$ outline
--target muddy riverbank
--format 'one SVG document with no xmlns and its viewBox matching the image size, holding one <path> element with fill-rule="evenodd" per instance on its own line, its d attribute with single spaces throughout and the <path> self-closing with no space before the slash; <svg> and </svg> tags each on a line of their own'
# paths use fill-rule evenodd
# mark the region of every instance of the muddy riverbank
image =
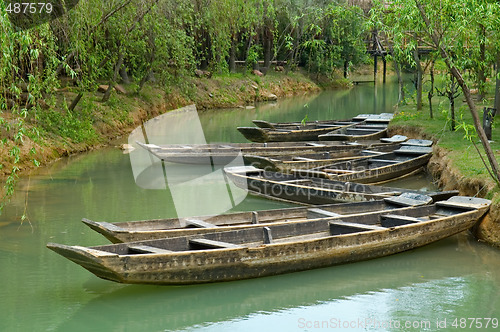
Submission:
<svg viewBox="0 0 500 332">
<path fill-rule="evenodd" d="M 465 176 L 459 169 L 454 166 L 448 150 L 440 146 L 438 140 L 432 135 L 417 127 L 397 124 L 389 127 L 389 135 L 401 134 L 413 138 L 422 138 L 434 140 L 433 155 L 427 168 L 439 187 L 443 188 L 443 190 L 459 190 L 461 195 L 482 197 L 486 197 L 493 200 L 489 212 L 477 226 L 473 231 L 478 240 L 483 241 L 493 246 L 500 248 L 500 198 L 498 193 L 493 193 L 495 185 L 493 181 L 489 181 L 484 178 Z"/>
</svg>

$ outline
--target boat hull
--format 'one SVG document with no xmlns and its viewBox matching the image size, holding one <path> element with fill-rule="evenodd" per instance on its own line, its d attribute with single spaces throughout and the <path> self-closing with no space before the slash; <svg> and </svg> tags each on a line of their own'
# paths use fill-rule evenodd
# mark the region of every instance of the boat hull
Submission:
<svg viewBox="0 0 500 332">
<path fill-rule="evenodd" d="M 366 202 L 320 205 L 312 207 L 302 207 L 257 211 L 241 212 L 210 216 L 201 216 L 185 218 L 158 219 L 113 223 L 92 221 L 87 219 L 81 221 L 95 231 L 101 234 L 114 243 L 128 242 L 204 234 L 214 232 L 221 232 L 231 230 L 246 229 L 258 225 L 263 226 L 284 223 L 301 222 L 312 219 L 325 218 L 337 215 L 342 216 L 371 213 L 377 211 L 390 211 L 406 209 L 410 209 L 415 206 L 428 204 L 432 202 L 432 197 L 421 195 L 402 195 L 404 196 L 382 200 Z M 193 223 L 193 219 L 198 222 Z"/>
<path fill-rule="evenodd" d="M 160 284 L 190 284 L 236 280 L 269 276 L 337 265 L 381 257 L 420 247 L 469 229 L 484 215 L 486 209 L 477 209 L 457 215 L 415 224 L 358 233 L 324 237 L 288 243 L 274 243 L 251 247 L 229 249 L 209 250 L 161 255 L 140 255 L 123 255 L 107 253 L 92 249 L 91 252 L 82 247 L 75 247 L 48 243 L 49 248 L 80 265 L 101 278 L 123 283 Z"/>
</svg>

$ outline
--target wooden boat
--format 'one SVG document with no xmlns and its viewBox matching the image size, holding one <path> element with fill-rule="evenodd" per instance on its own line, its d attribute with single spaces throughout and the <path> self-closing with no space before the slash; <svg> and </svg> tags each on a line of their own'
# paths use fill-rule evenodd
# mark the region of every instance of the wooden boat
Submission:
<svg viewBox="0 0 500 332">
<path fill-rule="evenodd" d="M 287 166 L 295 165 L 299 166 L 289 172 L 301 177 L 319 177 L 341 181 L 354 181 L 358 183 L 382 183 L 397 178 L 410 175 L 422 170 L 432 156 L 432 148 L 430 147 L 404 145 L 399 148 L 387 153 L 366 150 L 366 154 L 371 153 L 371 156 L 367 157 L 341 161 L 327 165 L 306 169 L 309 163 L 302 163 L 288 164 Z M 314 162 L 309 162 L 310 166 Z"/>
<path fill-rule="evenodd" d="M 274 123 L 262 120 L 251 120 L 257 127 L 264 128 L 272 129 L 288 127 L 292 128 L 304 125 L 323 124 L 329 124 L 337 121 L 333 120 L 325 120 L 302 122 L 290 122 Z M 383 123 L 388 124 L 392 119 L 394 115 L 393 113 L 383 113 L 379 114 L 360 114 L 348 121 L 357 122 L 362 122 L 364 121 L 372 123 Z"/>
<path fill-rule="evenodd" d="M 268 157 L 272 157 L 315 154 L 324 152 L 333 153 L 338 157 L 352 156 L 358 154 L 361 150 L 371 148 L 381 148 L 384 146 L 394 146 L 394 144 L 401 143 L 407 140 L 406 136 L 400 136 L 394 139 L 395 140 L 385 143 L 377 140 L 354 142 L 327 141 L 323 142 L 280 142 L 258 143 L 231 143 L 209 144 L 191 144 L 187 145 L 177 144 L 159 146 L 154 144 L 146 144 L 139 142 L 135 142 L 140 146 L 158 158 L 165 161 L 170 162 L 189 164 L 202 164 L 225 165 L 229 163 L 242 154 L 245 160 L 248 155 Z"/>
<path fill-rule="evenodd" d="M 423 246 L 471 228 L 486 212 L 490 204 L 488 200 L 457 196 L 447 201 L 405 210 L 379 211 L 362 215 L 345 216 L 338 218 L 325 218 L 299 222 L 292 222 L 266 226 L 257 226 L 246 229 L 144 241 L 132 242 L 91 247 L 73 246 L 51 243 L 47 244 L 48 248 L 80 265 L 101 278 L 123 283 L 160 284 L 188 284 L 227 281 L 268 276 L 336 265 L 381 257 Z"/>
<path fill-rule="evenodd" d="M 345 121 L 332 121 L 328 123 L 311 123 L 303 125 L 302 124 L 282 126 L 275 128 L 245 127 L 237 127 L 238 131 L 249 140 L 255 142 L 276 142 L 309 141 L 313 141 L 318 140 L 318 136 L 347 126 L 351 126 L 356 124 L 355 122 Z"/>
<path fill-rule="evenodd" d="M 442 200 L 458 194 L 458 191 L 433 192 L 423 192 L 407 189 L 378 186 L 349 182 L 338 181 L 320 178 L 301 178 L 293 175 L 276 172 L 271 172 L 256 168 L 252 166 L 243 166 L 241 167 L 228 167 L 224 168 L 226 175 L 239 187 L 247 191 L 251 194 L 262 196 L 267 198 L 297 203 L 310 204 L 326 204 L 342 202 L 350 202 L 379 200 L 388 197 L 400 195 L 405 192 L 423 194 L 430 196 L 435 200 Z"/>
<path fill-rule="evenodd" d="M 411 139 L 403 145 L 399 144 L 382 144 L 374 145 L 366 149 L 359 149 L 340 154 L 333 149 L 310 154 L 301 154 L 273 156 L 245 155 L 244 157 L 247 162 L 253 166 L 267 170 L 287 173 L 299 170 L 311 170 L 311 176 L 329 177 L 333 178 L 332 173 L 324 174 L 320 167 L 327 166 L 339 170 L 335 173 L 342 176 L 349 172 L 353 178 L 355 172 L 358 173 L 365 170 L 362 177 L 360 173 L 357 177 L 362 178 L 369 175 L 367 170 L 376 167 L 384 167 L 398 162 L 398 165 L 391 165 L 395 178 L 403 174 L 396 174 L 397 168 L 404 169 L 413 166 L 408 159 L 416 158 L 421 155 L 432 152 L 432 148 L 426 148 L 420 146 L 422 140 L 415 140 Z M 415 141 L 417 145 L 410 151 L 411 141 Z M 376 160 L 387 160 L 385 164 L 379 161 L 377 165 L 371 159 Z M 346 170 L 346 167 L 350 167 L 358 171 Z M 361 171 L 359 167 L 365 167 Z M 392 178 L 392 176 L 388 176 L 387 179 Z M 431 145 L 433 141 L 428 141 Z M 376 170 L 371 172 L 375 174 Z M 415 153 L 411 152 L 415 149 Z M 414 164 L 418 164 L 417 160 Z"/>
<path fill-rule="evenodd" d="M 367 140 L 371 140 L 383 138 L 387 135 L 387 126 L 382 124 L 380 125 L 375 125 L 367 126 L 363 124 L 357 124 L 353 126 L 349 126 L 338 128 L 327 133 L 322 134 L 317 137 L 321 141 L 346 141 Z"/>
<path fill-rule="evenodd" d="M 397 209 L 404 209 L 415 206 L 428 204 L 432 202 L 432 198 L 425 195 L 406 193 L 399 196 L 386 198 L 381 200 L 366 202 L 320 205 L 309 207 L 301 207 L 256 211 L 241 212 L 208 216 L 199 216 L 184 218 L 172 218 L 109 223 L 92 221 L 84 218 L 82 222 L 114 243 L 138 241 L 171 237 L 202 234 L 211 232 L 244 229 L 257 225 L 264 226 L 288 222 L 304 221 L 319 218 L 328 218 L 345 215 L 360 214 L 383 210 L 390 211 Z"/>
</svg>

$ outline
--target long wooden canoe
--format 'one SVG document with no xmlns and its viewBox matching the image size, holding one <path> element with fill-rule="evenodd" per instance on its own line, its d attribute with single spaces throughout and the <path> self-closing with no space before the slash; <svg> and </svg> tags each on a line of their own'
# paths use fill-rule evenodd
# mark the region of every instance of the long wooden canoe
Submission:
<svg viewBox="0 0 500 332">
<path fill-rule="evenodd" d="M 237 127 L 237 129 L 244 137 L 253 142 L 275 142 L 308 141 L 313 141 L 318 140 L 318 136 L 325 134 L 333 130 L 342 128 L 348 126 L 352 126 L 356 124 L 356 122 L 344 121 L 333 121 L 328 123 L 311 123 L 303 125 L 302 124 L 287 126 L 283 126 L 276 128 L 246 127 Z"/>
<path fill-rule="evenodd" d="M 340 128 L 335 129 L 327 133 L 321 134 L 317 136 L 320 141 L 348 141 L 367 140 L 371 140 L 378 139 L 386 137 L 387 133 L 387 126 L 383 124 L 379 125 L 375 125 L 367 126 L 363 124 L 357 124 L 353 126 L 348 126 Z"/>
<path fill-rule="evenodd" d="M 422 192 L 414 190 L 370 185 L 351 182 L 346 182 L 320 178 L 301 178 L 294 175 L 276 172 L 271 172 L 256 168 L 252 166 L 244 166 L 240 167 L 228 167 L 224 168 L 225 173 L 236 185 L 252 194 L 272 199 L 305 204 L 326 204 L 342 202 L 350 202 L 380 200 L 388 197 L 400 195 L 405 192 L 423 194 L 430 196 L 435 200 L 442 200 L 458 194 L 458 191 L 435 192 Z"/>
<path fill-rule="evenodd" d="M 268 276 L 348 263 L 390 255 L 426 245 L 471 228 L 486 212 L 490 204 L 488 200 L 466 197 L 454 197 L 447 201 L 405 210 L 381 211 L 360 215 L 344 216 L 337 218 L 327 218 L 254 227 L 246 229 L 144 241 L 132 242 L 91 247 L 73 246 L 51 243 L 47 244 L 48 248 L 80 265 L 101 278 L 123 283 L 160 284 L 189 284 L 227 281 Z"/>
<path fill-rule="evenodd" d="M 351 142 L 328 141 L 322 142 L 317 141 L 307 142 L 280 142 L 258 143 L 231 143 L 209 144 L 180 144 L 164 145 L 146 144 L 139 142 L 135 142 L 141 147 L 160 159 L 169 162 L 189 164 L 201 164 L 226 165 L 242 154 L 244 159 L 249 155 L 253 156 L 274 157 L 316 154 L 326 152 L 333 154 L 338 158 L 357 155 L 363 149 L 373 148 L 382 149 L 385 145 L 389 149 L 396 144 L 401 143 L 407 140 L 406 136 L 401 136 L 397 135 L 394 139 L 386 143 L 378 140 Z"/>
<path fill-rule="evenodd" d="M 385 164 L 379 165 L 382 161 L 377 164 L 381 168 L 393 163 L 406 161 L 410 156 L 415 158 L 421 155 L 432 152 L 432 148 L 427 148 L 422 144 L 432 145 L 432 140 L 426 143 L 422 140 L 411 139 L 403 144 L 379 144 L 370 146 L 368 149 L 358 149 L 350 151 L 346 153 L 337 153 L 334 148 L 315 153 L 271 156 L 251 155 L 244 155 L 245 161 L 250 165 L 268 170 L 287 173 L 299 170 L 311 170 L 312 176 L 316 176 L 317 170 L 321 167 L 334 164 L 335 169 L 339 169 L 338 173 L 355 173 L 354 168 L 358 172 L 365 171 L 372 168 L 376 165 L 367 160 L 371 157 L 376 160 L 381 159 L 387 160 Z M 367 167 L 363 169 L 359 169 L 362 164 L 367 164 L 372 167 Z M 346 162 L 345 168 L 341 163 L 337 168 L 336 164 L 344 161 Z M 395 155 L 387 154 L 396 150 L 400 150 Z M 399 168 L 404 169 L 408 166 L 398 164 Z M 413 141 L 416 145 L 410 149 Z M 395 171 L 398 168 L 395 166 L 391 168 Z M 355 164 L 351 163 L 356 160 L 359 161 Z M 402 175 L 395 174 L 394 178 Z M 350 166 L 352 170 L 345 170 Z M 320 176 L 326 178 L 327 175 Z M 411 153 L 414 149 L 415 153 Z"/>
<path fill-rule="evenodd" d="M 319 205 L 314 206 L 243 212 L 215 215 L 180 218 L 158 219 L 110 223 L 93 221 L 85 218 L 81 221 L 114 243 L 137 241 L 180 236 L 202 234 L 211 232 L 243 229 L 257 225 L 264 226 L 286 222 L 304 221 L 318 218 L 367 213 L 376 211 L 402 209 L 415 206 L 428 204 L 432 202 L 432 198 L 424 195 L 406 193 L 400 196 L 391 197 L 376 201 L 337 204 Z"/>
<path fill-rule="evenodd" d="M 257 127 L 264 128 L 273 129 L 280 128 L 284 128 L 288 127 L 293 128 L 298 126 L 320 124 L 330 124 L 337 120 L 324 120 L 301 122 L 297 121 L 295 122 L 286 122 L 276 123 L 270 122 L 263 120 L 251 120 Z M 362 122 L 364 121 L 372 123 L 381 123 L 388 124 L 392 119 L 394 115 L 393 113 L 383 113 L 379 114 L 360 114 L 347 121 L 358 122 Z"/>
<path fill-rule="evenodd" d="M 298 164 L 296 168 L 289 172 L 301 177 L 319 177 L 341 181 L 353 181 L 359 183 L 380 183 L 412 174 L 423 169 L 430 159 L 432 155 L 432 147 L 411 146 L 405 145 L 388 153 L 382 153 L 376 154 L 375 151 L 371 151 L 371 156 L 362 158 L 347 160 L 307 169 L 307 163 L 302 165 Z"/>
</svg>

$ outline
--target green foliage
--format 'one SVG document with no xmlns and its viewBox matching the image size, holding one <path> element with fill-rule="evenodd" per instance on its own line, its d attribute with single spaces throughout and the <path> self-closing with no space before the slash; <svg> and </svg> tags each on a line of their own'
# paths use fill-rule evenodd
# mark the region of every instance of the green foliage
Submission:
<svg viewBox="0 0 500 332">
<path fill-rule="evenodd" d="M 69 139 L 76 143 L 85 142 L 90 143 L 94 143 L 98 141 L 98 137 L 93 126 L 94 121 L 94 115 L 92 111 L 92 104 L 88 102 L 83 102 L 83 106 L 80 112 L 71 112 L 64 103 L 65 107 L 63 111 L 54 109 L 48 110 L 39 114 L 38 121 L 40 128 L 46 132 L 54 133 L 61 137 Z"/>
<path fill-rule="evenodd" d="M 312 72 L 330 74 L 337 67 L 347 63 L 354 64 L 364 61 L 365 51 L 363 43 L 366 27 L 359 8 L 322 0 L 219 0 L 120 0 L 114 1 L 80 0 L 77 6 L 61 17 L 26 31 L 18 31 L 9 21 L 4 0 L 0 0 L 0 124 L 8 135 L 0 140 L 0 148 L 8 151 L 9 162 L 2 162 L 3 171 L 9 165 L 5 200 L 13 193 L 26 136 L 33 142 L 40 135 L 58 135 L 73 143 L 90 143 L 98 140 L 94 127 L 96 119 L 104 117 L 104 121 L 130 121 L 127 110 L 120 110 L 120 102 L 112 95 L 107 103 L 116 118 L 111 119 L 97 112 L 87 95 L 93 94 L 99 85 L 105 83 L 119 83 L 117 73 L 124 70 L 132 81 L 128 88 L 139 93 L 150 76 L 166 92 L 175 84 L 185 96 L 194 95 L 194 87 L 186 77 L 193 75 L 196 68 L 203 68 L 220 75 L 228 74 L 230 59 L 243 61 L 251 68 L 259 61 L 265 60 L 268 67 L 270 60 L 287 61 L 292 69 L 301 64 Z M 67 96 L 76 97 L 73 93 L 84 98 L 77 104 Z M 65 88 L 67 102 L 61 97 L 60 88 Z M 34 159 L 35 153 L 29 153 L 34 165 L 40 164 Z"/>
<path fill-rule="evenodd" d="M 331 74 L 335 68 L 342 67 L 345 62 L 352 64 L 357 64 L 366 61 L 366 48 L 363 42 L 367 27 L 360 8 L 353 6 L 345 6 L 332 3 L 325 7 L 312 7 L 301 44 L 302 55 L 302 60 L 310 72 L 326 74 Z"/>
</svg>

